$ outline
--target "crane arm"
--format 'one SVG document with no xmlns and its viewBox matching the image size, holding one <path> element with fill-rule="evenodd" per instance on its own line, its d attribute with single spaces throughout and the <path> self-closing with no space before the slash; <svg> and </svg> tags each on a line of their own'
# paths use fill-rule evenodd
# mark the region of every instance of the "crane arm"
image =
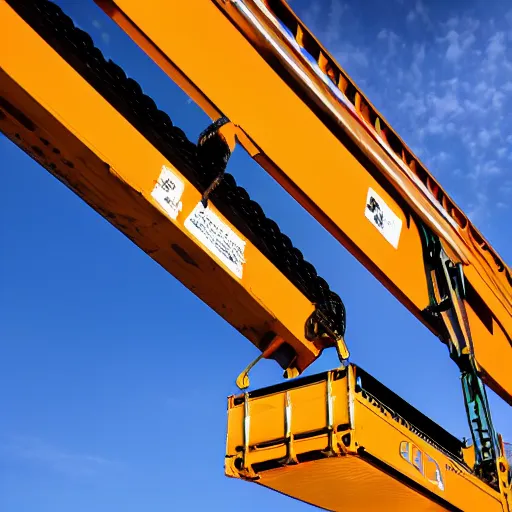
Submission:
<svg viewBox="0 0 512 512">
<path fill-rule="evenodd" d="M 205 209 L 201 192 L 211 180 L 205 136 L 197 148 L 142 92 L 135 82 L 127 78 L 113 62 L 107 62 L 98 50 L 90 46 L 91 55 L 85 56 L 89 36 L 75 27 L 56 5 L 38 1 L 31 11 L 39 30 L 46 26 L 48 39 L 66 56 L 67 61 L 4 1 L 0 0 L 0 47 L 5 49 L 0 58 L 0 131 L 62 182 L 179 280 L 269 357 L 275 359 L 290 377 L 300 373 L 318 357 L 323 349 L 335 340 L 323 335 L 321 321 L 324 315 L 333 320 L 331 327 L 341 335 L 344 328 L 344 308 L 340 299 L 316 273 L 314 267 L 303 259 L 300 253 L 235 183 L 227 178 L 219 188 L 250 207 L 246 212 L 227 208 L 225 202 L 221 212 L 211 201 Z M 213 232 L 204 227 L 208 222 L 216 229 L 217 239 L 206 238 Z M 140 113 L 141 104 L 149 115 L 144 120 Z M 51 10 L 52 18 L 44 17 L 43 8 Z M 276 259 L 281 262 L 282 272 L 275 266 Z M 195 326 L 191 326 L 199 338 L 202 334 Z M 217 199 L 220 194 L 217 188 L 211 195 Z M 87 75 L 89 83 L 77 70 Z M 66 28 L 59 31 L 59 22 Z"/>
<path fill-rule="evenodd" d="M 508 267 L 436 181 L 284 1 L 240 0 L 194 0 L 173 3 L 157 0 L 141 3 L 134 0 L 100 0 L 100 5 L 148 54 L 208 112 L 212 109 L 228 117 L 238 128 L 238 138 L 252 156 L 336 238 L 374 274 L 411 312 L 444 341 L 457 344 L 449 335 L 445 320 L 436 307 L 435 290 L 440 284 L 432 280 L 431 267 L 444 265 L 440 260 L 431 262 L 425 241 L 434 236 L 438 239 L 450 262 L 462 272 L 464 284 L 463 307 L 472 335 L 464 349 L 471 351 L 478 372 L 489 386 L 512 404 L 512 280 Z"/>
<path fill-rule="evenodd" d="M 308 130 L 319 130 L 316 150 L 327 162 L 336 150 L 354 176 L 353 191 L 367 193 L 364 200 L 366 224 L 333 215 L 347 205 L 341 200 L 332 211 L 332 220 L 306 192 L 318 190 L 318 184 L 304 190 L 295 183 L 297 175 L 281 170 L 251 133 L 230 118 L 174 63 L 123 13 L 104 3 L 103 7 L 131 32 L 158 61 L 218 119 L 202 133 L 197 144 L 193 144 L 118 66 L 104 58 L 86 33 L 76 28 L 57 6 L 46 0 L 0 0 L 0 47 L 8 50 L 0 57 L 0 131 L 89 204 L 255 344 L 265 357 L 277 360 L 288 377 L 296 376 L 317 358 L 325 347 L 336 346 L 342 360 L 349 358 L 344 342 L 345 310 L 342 301 L 241 187 L 225 171 L 236 138 L 330 229 L 391 289 L 447 344 L 461 371 L 466 407 L 474 441 L 472 475 L 503 494 L 507 483 L 499 477 L 507 471 L 502 444 L 494 432 L 485 393 L 479 373 L 507 399 L 507 380 L 485 355 L 499 350 L 494 319 L 508 342 L 505 322 L 490 299 L 483 303 L 476 281 L 468 281 L 469 269 L 490 273 L 482 278 L 506 310 L 508 289 L 497 279 L 510 273 L 491 248 L 481 246 L 481 254 L 466 251 L 461 233 L 448 231 L 447 214 L 433 204 L 426 208 L 430 196 L 414 195 L 414 188 L 397 186 L 406 182 L 381 158 L 381 168 L 372 168 L 372 142 L 383 142 L 363 124 L 361 96 L 352 108 L 346 104 L 359 137 L 352 147 L 347 138 L 342 145 L 334 128 L 304 98 L 281 89 L 283 102 L 292 101 L 298 117 L 312 113 Z M 397 260 L 418 274 L 412 287 L 403 289 L 384 270 L 396 271 Z M 492 346 L 486 351 L 474 340 L 486 337 L 478 331 L 478 321 L 492 334 Z M 331 457 L 333 449 L 332 401 L 329 392 L 326 400 Z M 490 265 L 478 265 L 478 257 L 488 251 L 502 276 Z M 249 53 L 257 66 L 263 50 L 252 42 Z M 248 5 L 268 10 L 269 3 L 247 1 Z M 242 388 L 248 386 L 247 371 L 238 378 Z M 357 239 L 356 225 L 369 236 Z M 418 314 L 414 300 L 425 300 Z M 246 3 L 234 0 L 230 3 L 238 8 Z M 386 253 L 384 241 L 396 251 Z M 276 94 L 283 81 L 278 75 Z M 271 74 L 261 79 L 271 81 L 276 75 Z M 417 253 L 408 266 L 411 251 Z M 288 396 L 286 419 L 289 428 Z M 367 155 L 363 162 L 357 151 Z M 508 352 L 497 356 L 506 360 Z M 337 427 L 353 427 L 351 422 Z M 347 202 L 351 195 L 343 190 Z"/>
</svg>

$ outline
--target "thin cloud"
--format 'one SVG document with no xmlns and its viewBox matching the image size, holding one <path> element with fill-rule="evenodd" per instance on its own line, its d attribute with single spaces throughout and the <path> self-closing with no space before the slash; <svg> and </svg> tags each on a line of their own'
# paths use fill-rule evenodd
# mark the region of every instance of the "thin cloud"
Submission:
<svg viewBox="0 0 512 512">
<path fill-rule="evenodd" d="M 300 12 L 301 17 L 307 25 L 313 32 L 332 53 L 335 59 L 351 73 L 361 68 L 369 68 L 370 60 L 366 48 L 362 45 L 355 44 L 351 38 L 347 38 L 345 27 L 354 23 L 354 18 L 358 14 L 350 9 L 347 4 L 339 0 L 330 0 L 325 7 L 318 2 L 311 2 L 307 8 Z"/>
<path fill-rule="evenodd" d="M 489 199 L 486 193 L 480 192 L 476 194 L 476 200 L 468 205 L 467 214 L 469 218 L 473 223 L 478 224 L 487 218 L 488 214 L 488 206 Z"/>
<path fill-rule="evenodd" d="M 406 17 L 406 21 L 410 23 L 417 21 L 423 21 L 425 24 L 430 25 L 430 19 L 428 15 L 428 12 L 425 6 L 421 0 L 417 0 L 412 10 L 410 10 Z"/>
<path fill-rule="evenodd" d="M 112 466 L 113 462 L 103 457 L 93 454 L 73 452 L 51 444 L 35 437 L 16 436 L 6 441 L 1 447 L 3 452 L 7 455 L 12 457 L 43 468 L 52 470 L 70 476 L 92 476 L 98 473 L 107 467 Z"/>
<path fill-rule="evenodd" d="M 411 2 L 409 10 L 402 10 L 402 23 L 378 27 L 372 38 L 368 31 L 369 25 L 355 9 L 350 9 L 340 2 L 330 0 L 331 13 L 342 13 L 334 24 L 317 3 L 311 3 L 303 17 L 308 25 L 331 52 L 434 175 L 443 174 L 442 183 L 461 206 L 471 213 L 473 219 L 481 223 L 497 209 L 497 203 L 511 202 L 503 193 L 503 179 L 512 175 L 510 164 L 512 160 L 512 123 L 506 114 L 512 107 L 512 53 L 507 45 L 512 38 L 512 9 L 506 17 L 493 16 L 492 11 L 478 20 L 462 8 L 458 16 L 442 16 L 440 9 L 430 13 L 424 1 Z M 348 30 L 334 29 L 339 20 Z M 411 29 L 411 24 L 423 25 Z"/>
<path fill-rule="evenodd" d="M 480 25 L 480 21 L 468 16 L 463 18 L 455 17 L 450 18 L 445 22 L 440 23 L 440 29 L 446 33 L 436 39 L 438 42 L 446 46 L 445 55 L 445 59 L 452 64 L 456 63 L 465 56 L 472 47 L 476 41 L 476 37 L 475 33 Z"/>
<path fill-rule="evenodd" d="M 92 22 L 92 26 L 98 31 L 100 32 L 100 37 L 103 42 L 107 45 L 110 43 L 110 35 L 107 31 L 103 29 L 103 25 L 102 24 L 99 20 L 95 19 Z"/>
</svg>

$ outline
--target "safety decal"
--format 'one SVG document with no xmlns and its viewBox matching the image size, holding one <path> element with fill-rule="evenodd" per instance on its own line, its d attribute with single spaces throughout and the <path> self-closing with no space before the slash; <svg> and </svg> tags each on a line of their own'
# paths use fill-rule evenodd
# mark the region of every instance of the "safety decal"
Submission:
<svg viewBox="0 0 512 512">
<path fill-rule="evenodd" d="M 177 217 L 182 208 L 181 198 L 184 191 L 184 184 L 179 177 L 174 174 L 168 167 L 163 166 L 157 182 L 152 192 L 152 196 L 169 216 L 171 219 L 176 220 Z"/>
<path fill-rule="evenodd" d="M 368 191 L 365 212 L 366 217 L 380 232 L 389 243 L 396 249 L 397 249 L 401 232 L 402 224 L 402 220 L 391 210 L 380 196 L 370 187 Z"/>
<path fill-rule="evenodd" d="M 239 278 L 242 278 L 243 268 L 245 262 L 244 255 L 246 242 L 242 239 L 208 207 L 205 209 L 200 201 L 185 221 L 185 227 L 214 255 L 232 272 Z"/>
</svg>

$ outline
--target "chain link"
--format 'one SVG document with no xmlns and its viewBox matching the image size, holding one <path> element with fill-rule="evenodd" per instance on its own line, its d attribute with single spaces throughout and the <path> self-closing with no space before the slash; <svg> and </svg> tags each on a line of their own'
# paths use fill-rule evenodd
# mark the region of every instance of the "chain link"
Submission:
<svg viewBox="0 0 512 512">
<path fill-rule="evenodd" d="M 173 124 L 168 114 L 158 109 L 154 101 L 144 93 L 136 81 L 126 76 L 123 70 L 111 60 L 106 60 L 101 51 L 95 47 L 92 39 L 87 33 L 76 27 L 71 19 L 56 5 L 48 0 L 7 0 L 12 8 L 37 32 L 86 80 L 172 163 L 203 193 L 219 174 L 226 159 L 222 152 L 215 158 L 206 161 L 198 146 L 188 140 L 184 132 Z M 305 260 L 300 250 L 294 247 L 290 239 L 281 232 L 277 224 L 266 216 L 258 203 L 252 200 L 245 189 L 238 186 L 234 177 L 226 172 L 218 185 L 211 193 L 210 198 L 225 217 L 245 235 L 316 307 L 327 320 L 329 329 L 337 336 L 343 337 L 345 332 L 346 312 L 341 298 L 329 288 L 328 283 L 318 275 L 314 266 Z"/>
</svg>

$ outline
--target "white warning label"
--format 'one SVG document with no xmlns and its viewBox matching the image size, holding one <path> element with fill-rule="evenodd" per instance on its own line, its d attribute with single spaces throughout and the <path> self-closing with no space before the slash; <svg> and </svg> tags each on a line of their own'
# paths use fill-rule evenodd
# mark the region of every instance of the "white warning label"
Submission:
<svg viewBox="0 0 512 512">
<path fill-rule="evenodd" d="M 402 224 L 402 220 L 391 210 L 380 196 L 371 188 L 369 188 L 366 202 L 365 215 L 370 221 L 381 233 L 388 242 L 396 249 L 397 249 L 401 232 Z"/>
<path fill-rule="evenodd" d="M 179 177 L 174 174 L 170 169 L 165 166 L 163 166 L 158 180 L 152 192 L 152 196 L 170 217 L 171 219 L 176 220 L 177 217 L 182 208 L 181 198 L 184 190 L 184 184 Z"/>
<path fill-rule="evenodd" d="M 239 278 L 242 278 L 244 260 L 244 254 L 246 242 L 242 239 L 212 211 L 208 207 L 204 208 L 201 202 L 199 202 L 186 220 L 185 227 L 214 255 L 229 269 Z"/>
</svg>

